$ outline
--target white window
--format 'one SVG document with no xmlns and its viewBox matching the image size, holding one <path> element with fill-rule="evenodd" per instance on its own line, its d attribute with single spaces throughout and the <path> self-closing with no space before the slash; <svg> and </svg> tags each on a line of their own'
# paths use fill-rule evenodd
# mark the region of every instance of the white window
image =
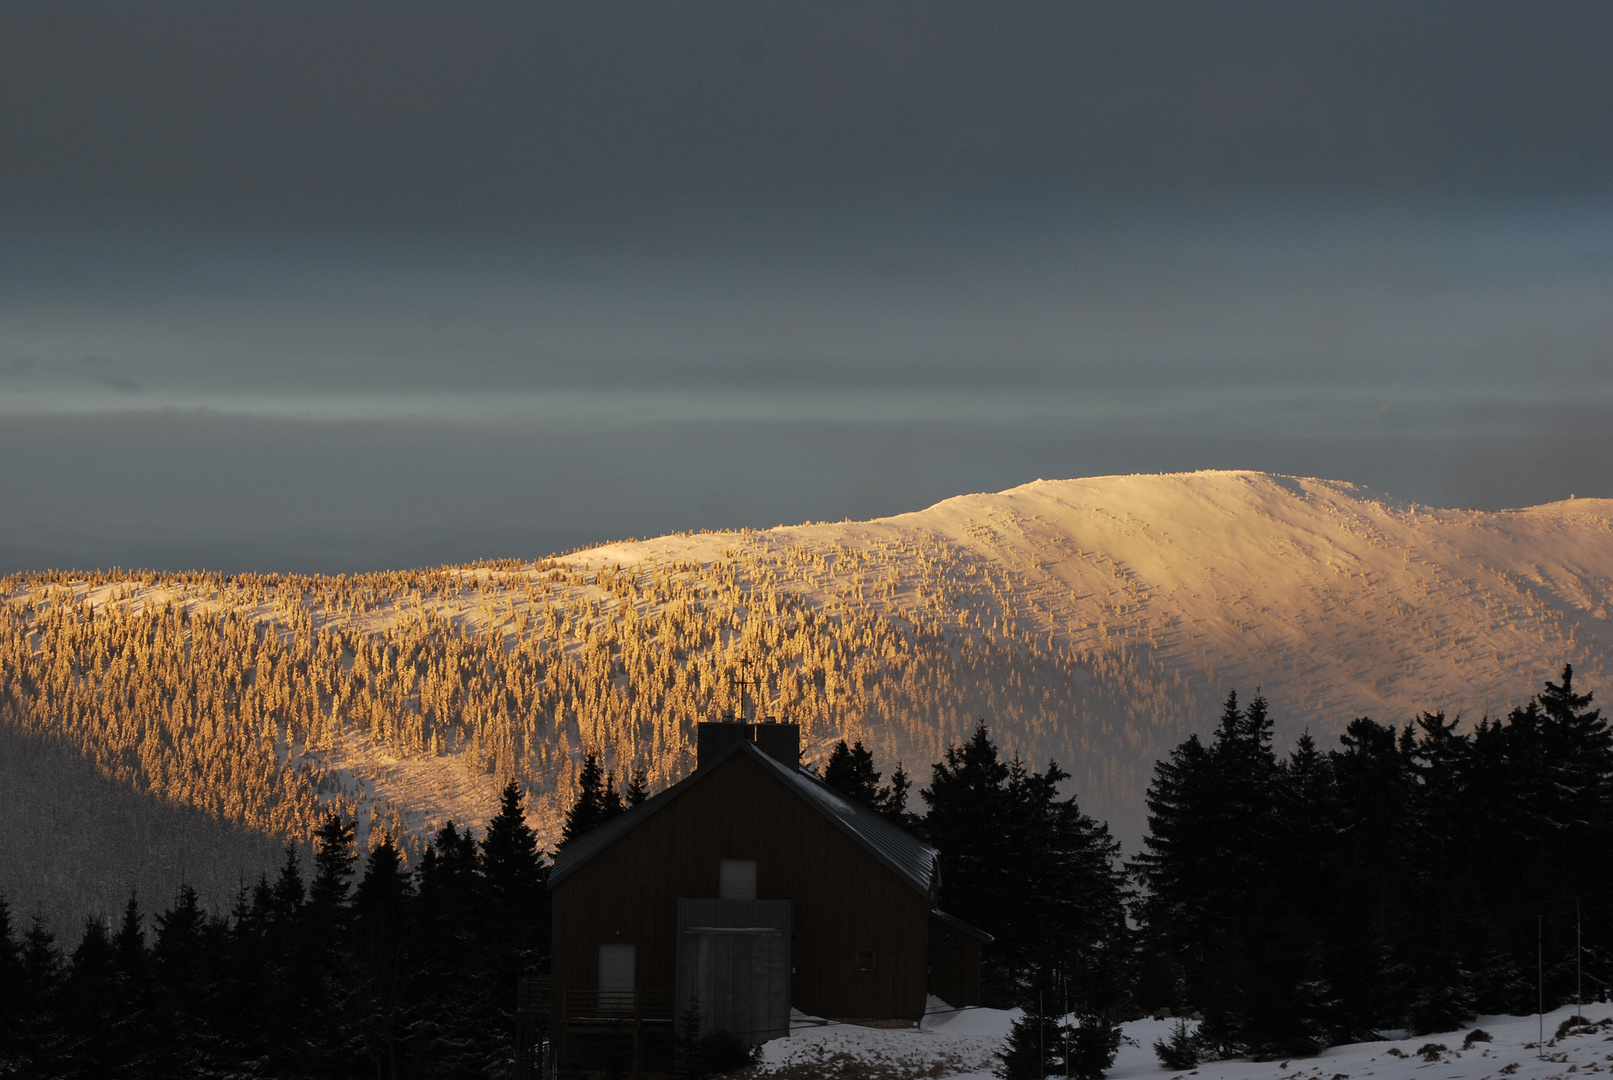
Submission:
<svg viewBox="0 0 1613 1080">
<path fill-rule="evenodd" d="M 600 944 L 598 959 L 598 990 L 603 994 L 629 993 L 635 989 L 636 965 L 636 949 L 634 944 L 613 944 Z"/>
<path fill-rule="evenodd" d="M 756 859 L 721 859 L 719 870 L 719 891 L 718 898 L 724 900 L 753 900 L 757 899 L 756 882 Z"/>
</svg>

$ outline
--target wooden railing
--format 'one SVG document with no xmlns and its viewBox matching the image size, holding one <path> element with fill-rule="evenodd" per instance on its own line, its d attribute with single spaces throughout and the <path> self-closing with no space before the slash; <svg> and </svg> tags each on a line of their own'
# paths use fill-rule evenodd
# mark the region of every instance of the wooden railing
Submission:
<svg viewBox="0 0 1613 1080">
<path fill-rule="evenodd" d="M 542 1037 L 549 1021 L 550 999 L 550 978 L 546 976 L 526 976 L 519 979 L 515 1028 L 515 1053 L 512 1080 L 528 1080 L 546 1075 L 548 1056 L 546 1052 L 547 1041 Z"/>
<path fill-rule="evenodd" d="M 567 990 L 563 993 L 561 1018 L 565 1021 L 600 1021 L 670 1023 L 674 1016 L 674 995 L 672 990 L 640 990 L 623 991 L 593 991 Z"/>
</svg>

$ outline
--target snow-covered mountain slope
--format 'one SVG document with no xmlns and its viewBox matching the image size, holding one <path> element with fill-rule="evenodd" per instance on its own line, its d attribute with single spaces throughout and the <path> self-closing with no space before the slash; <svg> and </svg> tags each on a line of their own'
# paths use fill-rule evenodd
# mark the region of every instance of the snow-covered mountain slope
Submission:
<svg viewBox="0 0 1613 1080">
<path fill-rule="evenodd" d="M 1332 734 L 1358 714 L 1400 722 L 1428 709 L 1478 718 L 1518 705 L 1571 661 L 1583 686 L 1606 687 L 1613 645 L 1613 499 L 1579 499 L 1502 512 L 1438 509 L 1405 502 L 1347 483 L 1243 471 L 1039 481 L 999 493 L 956 497 L 915 513 L 867 522 L 810 525 L 755 533 L 679 536 L 603 547 L 567 557 L 572 564 L 593 568 L 674 560 L 710 562 L 736 546 L 773 552 L 876 550 L 879 569 L 868 576 L 900 582 L 886 608 L 914 607 L 916 582 L 933 550 L 952 549 L 965 569 L 987 563 L 1012 584 L 1010 608 L 1019 625 L 1075 649 L 1096 650 L 1119 639 L 1207 689 L 1195 700 L 1198 727 L 1228 688 L 1267 696 L 1284 740 L 1306 728 Z M 985 604 L 984 623 L 1001 612 Z"/>
<path fill-rule="evenodd" d="M 1193 730 L 1207 731 L 1227 690 L 1267 696 L 1283 744 L 1309 727 L 1325 746 L 1357 714 L 1399 723 L 1426 709 L 1477 717 L 1521 703 L 1571 661 L 1579 686 L 1613 695 L 1613 500 L 1579 499 L 1504 513 L 1429 509 L 1344 483 L 1243 471 L 1042 481 L 879 520 L 688 534 L 612 544 L 552 559 L 337 578 L 106 573 L 17 576 L 0 583 L 0 719 L 32 738 L 56 739 L 144 798 L 195 807 L 273 838 L 297 839 L 328 804 L 414 837 L 449 819 L 479 825 L 495 809 L 497 789 L 512 775 L 530 785 L 533 823 L 552 841 L 583 752 L 598 751 L 619 777 L 642 768 L 657 789 L 689 771 L 694 723 L 744 707 L 800 722 L 808 760 L 820 759 L 838 737 L 864 739 L 886 770 L 900 759 L 921 785 L 944 748 L 984 718 L 1005 750 L 1065 766 L 1084 805 L 1133 847 L 1142 832 L 1142 798 L 1154 761 Z"/>
<path fill-rule="evenodd" d="M 1613 499 L 1579 499 L 1506 512 L 1443 510 L 1406 503 L 1345 483 L 1240 471 L 1037 482 L 997 494 L 956 497 L 920 512 L 863 524 L 817 526 L 764 534 L 775 543 L 860 545 L 875 537 L 920 533 L 944 539 L 1019 576 L 1024 596 L 1059 638 L 1083 646 L 1117 633 L 1148 642 L 1171 664 L 1208 674 L 1220 688 L 1262 689 L 1289 732 L 1303 724 L 1328 728 L 1361 713 L 1392 721 L 1429 708 L 1472 714 L 1502 710 L 1523 698 L 1568 660 L 1594 685 L 1602 685 L 1613 644 Z M 584 561 L 625 556 L 634 546 L 618 546 L 579 556 Z"/>
</svg>

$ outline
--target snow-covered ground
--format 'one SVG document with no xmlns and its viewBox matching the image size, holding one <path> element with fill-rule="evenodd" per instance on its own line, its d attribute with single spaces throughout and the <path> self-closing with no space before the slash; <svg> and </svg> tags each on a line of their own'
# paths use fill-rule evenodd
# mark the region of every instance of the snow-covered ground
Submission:
<svg viewBox="0 0 1613 1080">
<path fill-rule="evenodd" d="M 1240 1059 L 1206 1063 L 1188 1072 L 1167 1070 L 1159 1063 L 1152 1044 L 1170 1034 L 1174 1020 L 1139 1020 L 1124 1025 L 1125 1038 L 1108 1080 L 1366 1080 L 1565 1080 L 1571 1074 L 1613 1073 L 1613 1005 L 1589 1005 L 1582 1010 L 1586 1019 L 1601 1026 L 1595 1033 L 1555 1037 L 1560 1025 L 1575 1014 L 1571 1005 L 1544 1016 L 1545 1047 L 1537 1044 L 1541 1020 L 1535 1016 L 1482 1017 L 1459 1032 L 1335 1047 L 1311 1058 L 1258 1062 Z M 920 1030 L 889 1030 L 803 1021 L 795 1025 L 790 1036 L 764 1044 L 761 1063 L 747 1073 L 759 1080 L 807 1080 L 853 1076 L 862 1080 L 915 1080 L 920 1077 L 984 1080 L 992 1075 L 1000 1048 L 1018 1012 L 983 1009 L 951 1010 L 932 999 L 932 1011 Z M 1490 1036 L 1488 1041 L 1468 1037 L 1477 1030 Z"/>
</svg>

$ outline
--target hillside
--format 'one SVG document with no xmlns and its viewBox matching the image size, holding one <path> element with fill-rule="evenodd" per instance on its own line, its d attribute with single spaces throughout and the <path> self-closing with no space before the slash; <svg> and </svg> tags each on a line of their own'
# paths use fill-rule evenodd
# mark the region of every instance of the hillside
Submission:
<svg viewBox="0 0 1613 1080">
<path fill-rule="evenodd" d="M 1613 500 L 1578 500 L 1498 513 L 1424 508 L 1343 483 L 1239 472 L 1043 481 L 884 519 L 633 540 L 546 560 L 338 577 L 101 572 L 15 576 L 0 583 L 0 717 L 11 736 L 45 741 L 84 763 L 136 801 L 196 810 L 248 838 L 238 861 L 250 866 L 266 840 L 300 839 L 330 804 L 413 837 L 448 819 L 481 823 L 502 780 L 514 775 L 532 785 L 534 824 L 552 840 L 582 752 L 598 749 L 618 776 L 642 768 L 656 789 L 690 769 L 693 723 L 746 706 L 801 723 L 808 759 L 843 737 L 864 739 L 886 769 L 900 759 L 921 783 L 943 748 L 983 716 L 1008 750 L 1066 766 L 1084 805 L 1132 844 L 1142 831 L 1141 796 L 1154 760 L 1190 731 L 1206 729 L 1228 687 L 1267 695 L 1284 742 L 1305 728 L 1327 737 L 1357 714 L 1399 721 L 1427 708 L 1476 716 L 1509 708 L 1571 661 L 1579 684 L 1606 692 L 1613 628 Z M 83 874 L 134 880 L 132 846 L 114 844 L 102 864 L 1 871 L 0 888 L 23 906 L 84 893 Z M 71 831 L 68 817 L 7 827 Z"/>
</svg>

